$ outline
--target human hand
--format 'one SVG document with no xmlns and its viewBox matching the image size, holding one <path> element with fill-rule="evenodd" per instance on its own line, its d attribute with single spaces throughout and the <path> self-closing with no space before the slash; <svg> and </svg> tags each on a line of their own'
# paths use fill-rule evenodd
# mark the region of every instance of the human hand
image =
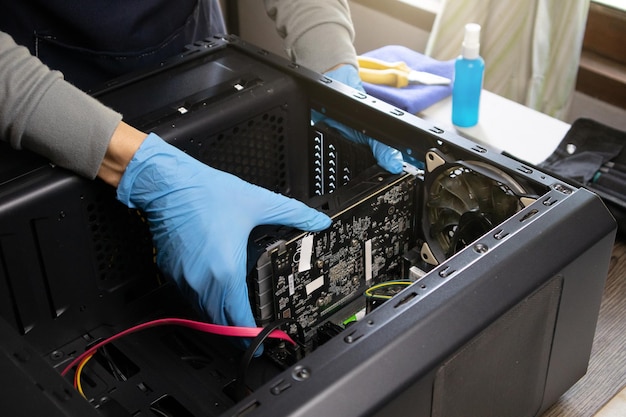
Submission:
<svg viewBox="0 0 626 417">
<path fill-rule="evenodd" d="M 117 189 L 118 199 L 127 206 L 141 209 L 146 215 L 157 251 L 157 264 L 165 275 L 175 280 L 180 287 L 213 323 L 252 327 L 256 327 L 247 295 L 246 276 L 247 241 L 251 230 L 260 224 L 285 225 L 308 231 L 316 231 L 326 229 L 332 222 L 328 216 L 297 201 L 246 182 L 233 175 L 209 167 L 162 140 L 156 134 L 149 134 L 128 165 Z"/>
<path fill-rule="evenodd" d="M 403 168 L 403 158 L 401 152 L 366 135 L 356 130 L 330 119 L 325 119 L 326 123 L 339 131 L 347 138 L 354 142 L 369 145 L 375 158 L 380 166 L 391 173 L 396 174 L 402 172 Z M 328 77 L 343 83 L 360 91 L 365 92 L 363 87 L 357 70 L 354 66 L 345 64 L 325 73 Z"/>
</svg>

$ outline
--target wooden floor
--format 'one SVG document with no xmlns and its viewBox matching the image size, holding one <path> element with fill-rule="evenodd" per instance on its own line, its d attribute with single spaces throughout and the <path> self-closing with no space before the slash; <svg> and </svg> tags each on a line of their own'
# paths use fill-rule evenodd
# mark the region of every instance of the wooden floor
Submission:
<svg viewBox="0 0 626 417">
<path fill-rule="evenodd" d="M 626 388 L 624 388 L 604 406 L 596 413 L 594 417 L 621 417 L 626 416 Z"/>
<path fill-rule="evenodd" d="M 558 416 L 575 417 L 626 417 L 626 239 L 622 238 L 617 239 L 613 252 L 604 293 L 589 366 L 587 374 L 569 390 L 541 417 L 554 417 Z"/>
</svg>

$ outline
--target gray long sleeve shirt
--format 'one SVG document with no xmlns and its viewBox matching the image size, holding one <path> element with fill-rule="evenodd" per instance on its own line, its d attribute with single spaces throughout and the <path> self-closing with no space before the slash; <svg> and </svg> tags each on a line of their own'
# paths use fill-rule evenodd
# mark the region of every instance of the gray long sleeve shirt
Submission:
<svg viewBox="0 0 626 417">
<path fill-rule="evenodd" d="M 14 149 L 29 149 L 47 158 L 52 162 L 88 178 L 95 178 L 104 156 L 110 139 L 122 116 L 65 81 L 61 73 L 51 70 L 30 54 L 27 49 L 17 45 L 9 35 L 0 31 L 0 139 L 9 142 Z M 292 59 L 304 66 L 320 72 L 326 71 L 339 64 L 350 64 L 356 66 L 356 55 L 352 44 L 354 33 L 347 0 L 265 0 L 265 5 L 269 16 L 275 21 L 278 32 L 283 37 L 286 51 Z"/>
<path fill-rule="evenodd" d="M 122 118 L 119 114 L 107 108 L 85 93 L 64 81 L 61 74 L 46 67 L 25 48 L 15 44 L 10 36 L 0 31 L 0 138 L 8 142 L 14 149 L 28 149 L 46 157 L 54 163 L 67 168 L 89 178 L 94 178 L 104 157 L 108 144 L 114 130 Z"/>
<path fill-rule="evenodd" d="M 267 13 L 274 20 L 278 33 L 284 40 L 284 46 L 289 58 L 303 66 L 319 72 L 324 72 L 340 64 L 348 64 L 358 67 L 355 50 L 353 45 L 354 37 L 354 30 L 347 0 L 264 0 Z"/>
</svg>

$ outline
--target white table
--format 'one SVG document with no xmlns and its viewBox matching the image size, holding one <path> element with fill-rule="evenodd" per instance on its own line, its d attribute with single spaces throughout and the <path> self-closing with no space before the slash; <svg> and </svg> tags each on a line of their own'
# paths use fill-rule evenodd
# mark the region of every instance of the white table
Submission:
<svg viewBox="0 0 626 417">
<path fill-rule="evenodd" d="M 569 124 L 487 91 L 483 90 L 481 97 L 479 122 L 476 126 L 469 128 L 462 128 L 451 125 L 451 96 L 420 112 L 418 116 L 435 124 L 440 127 L 449 131 L 454 131 L 478 143 L 488 145 L 500 151 L 505 151 L 519 159 L 533 164 L 537 164 L 545 160 L 556 148 L 570 128 Z"/>
</svg>

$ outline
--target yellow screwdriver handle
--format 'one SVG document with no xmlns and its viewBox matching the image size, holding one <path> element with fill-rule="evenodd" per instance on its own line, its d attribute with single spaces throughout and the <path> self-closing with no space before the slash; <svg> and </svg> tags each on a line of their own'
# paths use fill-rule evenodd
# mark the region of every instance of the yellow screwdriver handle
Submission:
<svg viewBox="0 0 626 417">
<path fill-rule="evenodd" d="M 407 75 L 406 74 L 395 69 L 379 69 L 381 70 L 366 68 L 359 69 L 359 74 L 362 81 L 373 84 L 384 85 L 400 88 L 407 86 L 409 84 Z"/>
<path fill-rule="evenodd" d="M 399 88 L 407 86 L 409 83 L 408 75 L 412 70 L 406 63 L 401 61 L 395 62 L 388 62 L 378 59 L 370 57 L 358 56 L 359 70 L 359 74 L 362 81 L 374 84 L 386 85 Z"/>
<path fill-rule="evenodd" d="M 393 62 L 389 62 L 374 58 L 370 57 L 359 56 L 358 61 L 360 68 L 365 68 L 381 70 L 394 69 L 403 72 L 410 73 L 411 69 L 405 62 L 401 61 Z"/>
</svg>

